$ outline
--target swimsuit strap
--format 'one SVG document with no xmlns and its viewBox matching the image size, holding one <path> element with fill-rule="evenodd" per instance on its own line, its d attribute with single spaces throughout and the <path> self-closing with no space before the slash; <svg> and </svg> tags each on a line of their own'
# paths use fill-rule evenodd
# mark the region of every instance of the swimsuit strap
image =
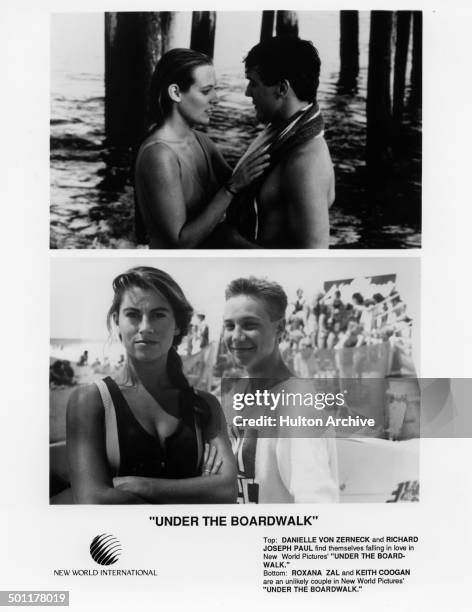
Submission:
<svg viewBox="0 0 472 612">
<path fill-rule="evenodd" d="M 113 382 L 110 376 L 95 382 L 100 394 L 104 409 L 105 423 L 105 432 L 106 454 L 114 476 L 118 475 L 120 464 L 120 450 L 119 445 L 116 412 L 114 401 L 109 386 L 109 382 Z"/>
<path fill-rule="evenodd" d="M 140 150 L 140 154 L 141 153 L 149 147 L 154 145 L 157 144 L 162 144 L 164 145 L 175 153 L 175 152 L 172 148 L 169 143 L 172 141 L 167 141 L 163 139 L 157 138 L 156 138 L 141 146 Z"/>
<path fill-rule="evenodd" d="M 194 129 L 194 134 L 204 154 L 204 156 L 206 160 L 208 172 L 210 172 L 212 167 L 211 162 L 210 156 L 206 140 L 205 141 L 204 135 L 195 130 Z"/>
<path fill-rule="evenodd" d="M 107 458 L 111 468 L 113 476 L 118 476 L 121 462 L 116 409 L 126 406 L 126 412 L 130 412 L 134 419 L 128 404 L 116 382 L 110 376 L 95 382 L 100 394 L 104 408 L 105 418 L 105 427 L 106 449 Z M 179 424 L 175 432 L 165 440 L 171 439 L 181 432 L 184 422 L 189 429 L 194 431 L 197 450 L 197 461 L 196 472 L 200 471 L 202 465 L 204 452 L 204 444 L 202 428 L 199 417 L 195 410 L 193 388 L 192 393 L 188 393 L 184 389 L 180 394 L 180 407 Z M 198 393 L 199 398 L 205 402 L 204 398 Z M 141 425 L 136 421 L 141 430 Z"/>
</svg>

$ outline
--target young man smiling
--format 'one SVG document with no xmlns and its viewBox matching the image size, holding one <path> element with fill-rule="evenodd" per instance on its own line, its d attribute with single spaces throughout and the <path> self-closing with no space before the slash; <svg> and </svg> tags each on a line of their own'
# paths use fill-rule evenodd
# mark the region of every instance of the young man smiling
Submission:
<svg viewBox="0 0 472 612">
<path fill-rule="evenodd" d="M 240 484 L 240 494 L 244 500 L 265 503 L 328 502 L 338 501 L 337 468 L 336 451 L 332 440 L 319 438 L 284 438 L 275 436 L 270 438 L 258 438 L 256 430 L 239 430 L 235 436 L 233 447 L 236 452 Z M 255 382 L 259 389 L 263 378 L 266 386 L 272 393 L 279 390 L 296 391 L 297 383 L 292 379 L 292 374 L 284 362 L 279 349 L 279 343 L 285 328 L 286 294 L 280 285 L 271 281 L 252 277 L 236 279 L 227 286 L 224 319 L 224 340 L 237 365 L 243 368 L 250 379 L 259 379 Z M 249 379 L 244 385 L 247 392 L 252 387 Z"/>
</svg>

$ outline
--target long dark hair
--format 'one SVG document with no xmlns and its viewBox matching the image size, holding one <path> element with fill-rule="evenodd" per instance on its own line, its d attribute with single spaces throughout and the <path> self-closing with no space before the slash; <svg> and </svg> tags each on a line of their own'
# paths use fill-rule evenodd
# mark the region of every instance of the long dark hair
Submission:
<svg viewBox="0 0 472 612">
<path fill-rule="evenodd" d="M 118 316 L 120 308 L 125 292 L 133 288 L 138 288 L 153 291 L 159 291 L 167 300 L 171 307 L 179 332 L 174 338 L 174 343 L 168 353 L 167 362 L 167 371 L 171 384 L 187 394 L 188 401 L 193 407 L 202 427 L 206 426 L 210 418 L 210 410 L 206 401 L 198 394 L 191 387 L 183 371 L 183 363 L 176 349 L 182 339 L 188 332 L 193 313 L 193 309 L 183 292 L 181 288 L 171 276 L 162 270 L 148 266 L 138 266 L 118 275 L 113 281 L 112 286 L 114 294 L 113 300 L 107 315 L 107 327 L 111 334 L 113 318 Z"/>
<path fill-rule="evenodd" d="M 141 289 L 160 292 L 170 304 L 179 332 L 174 338 L 174 347 L 178 346 L 185 335 L 187 335 L 189 326 L 193 315 L 193 309 L 184 294 L 181 288 L 171 276 L 162 270 L 148 266 L 138 266 L 118 275 L 113 281 L 112 286 L 114 294 L 113 300 L 107 315 L 107 328 L 111 332 L 111 323 L 114 317 L 118 316 L 124 293 L 132 288 L 139 288 Z"/>
<path fill-rule="evenodd" d="M 176 83 L 184 93 L 190 88 L 194 81 L 194 70 L 198 67 L 204 65 L 212 65 L 212 59 L 208 56 L 200 52 L 185 48 L 175 48 L 164 54 L 157 64 L 151 80 L 148 110 L 149 123 L 154 127 L 160 127 L 171 112 L 173 103 L 169 96 L 168 91 L 169 86 Z"/>
</svg>

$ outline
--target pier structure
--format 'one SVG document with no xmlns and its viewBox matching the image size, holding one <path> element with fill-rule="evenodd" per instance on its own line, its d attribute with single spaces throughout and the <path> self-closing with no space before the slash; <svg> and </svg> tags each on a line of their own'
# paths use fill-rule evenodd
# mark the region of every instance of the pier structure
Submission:
<svg viewBox="0 0 472 612">
<path fill-rule="evenodd" d="M 369 175 L 380 178 L 391 170 L 395 151 L 401 147 L 405 108 L 420 111 L 422 99 L 422 11 L 383 11 L 375 10 L 370 12 L 370 34 L 368 60 L 366 115 L 366 164 Z M 105 130 L 107 145 L 133 149 L 141 139 L 148 125 L 147 116 L 148 95 L 152 73 L 159 58 L 173 46 L 173 35 L 175 24 L 175 12 L 107 12 L 105 16 Z M 359 11 L 340 11 L 339 64 L 338 94 L 356 95 L 359 72 Z M 213 57 L 218 13 L 214 11 L 193 11 L 189 47 Z M 295 11 L 261 11 L 260 39 L 265 40 L 273 36 L 299 36 L 299 14 Z M 411 71 L 407 76 L 408 55 L 411 54 Z"/>
</svg>

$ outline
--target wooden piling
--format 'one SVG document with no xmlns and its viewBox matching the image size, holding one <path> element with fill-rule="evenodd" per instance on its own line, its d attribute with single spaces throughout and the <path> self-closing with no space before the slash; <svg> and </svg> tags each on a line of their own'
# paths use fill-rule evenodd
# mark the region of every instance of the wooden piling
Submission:
<svg viewBox="0 0 472 612">
<path fill-rule="evenodd" d="M 410 75 L 411 87 L 409 102 L 413 108 L 420 109 L 422 105 L 422 30 L 422 11 L 413 11 L 413 31 L 412 60 L 411 77 Z"/>
<path fill-rule="evenodd" d="M 105 130 L 107 142 L 110 146 L 133 147 L 138 143 L 146 129 L 148 100 L 150 81 L 155 65 L 163 53 L 167 51 L 174 15 L 169 12 L 117 12 L 113 13 L 105 13 Z"/>
<path fill-rule="evenodd" d="M 216 25 L 216 12 L 212 11 L 193 11 L 192 16 L 192 22 L 190 48 L 205 54 L 211 57 L 214 55 L 215 29 Z"/>
<path fill-rule="evenodd" d="M 298 37 L 298 17 L 297 12 L 293 11 L 277 11 L 276 18 L 276 36 L 289 36 Z"/>
<path fill-rule="evenodd" d="M 391 64 L 392 11 L 371 11 L 369 54 L 367 102 L 367 146 L 366 153 L 367 169 L 372 176 L 380 178 L 391 169 L 392 157 L 392 122 L 390 86 Z"/>
<path fill-rule="evenodd" d="M 105 13 L 105 124 L 106 144 L 119 155 L 122 150 L 135 151 L 142 139 L 148 126 L 148 103 L 150 82 L 157 61 L 169 48 L 174 20 L 174 15 L 170 12 L 120 12 L 116 13 Z M 138 244 L 146 242 L 146 229 L 135 201 L 135 236 Z"/>
<path fill-rule="evenodd" d="M 275 11 L 266 11 L 268 10 L 262 12 L 261 31 L 260 37 L 260 41 L 262 42 L 269 39 L 273 37 L 275 15 Z"/>
<path fill-rule="evenodd" d="M 357 80 L 359 72 L 359 18 L 358 11 L 348 10 L 342 10 L 340 13 L 340 72 L 338 86 L 340 93 L 351 93 L 357 91 Z"/>
<path fill-rule="evenodd" d="M 393 139 L 395 148 L 401 144 L 402 121 L 404 108 L 406 69 L 410 35 L 411 15 L 411 11 L 397 11 L 396 16 L 396 36 L 395 49 L 394 72 L 393 99 L 393 109 L 392 113 L 393 131 Z"/>
</svg>

